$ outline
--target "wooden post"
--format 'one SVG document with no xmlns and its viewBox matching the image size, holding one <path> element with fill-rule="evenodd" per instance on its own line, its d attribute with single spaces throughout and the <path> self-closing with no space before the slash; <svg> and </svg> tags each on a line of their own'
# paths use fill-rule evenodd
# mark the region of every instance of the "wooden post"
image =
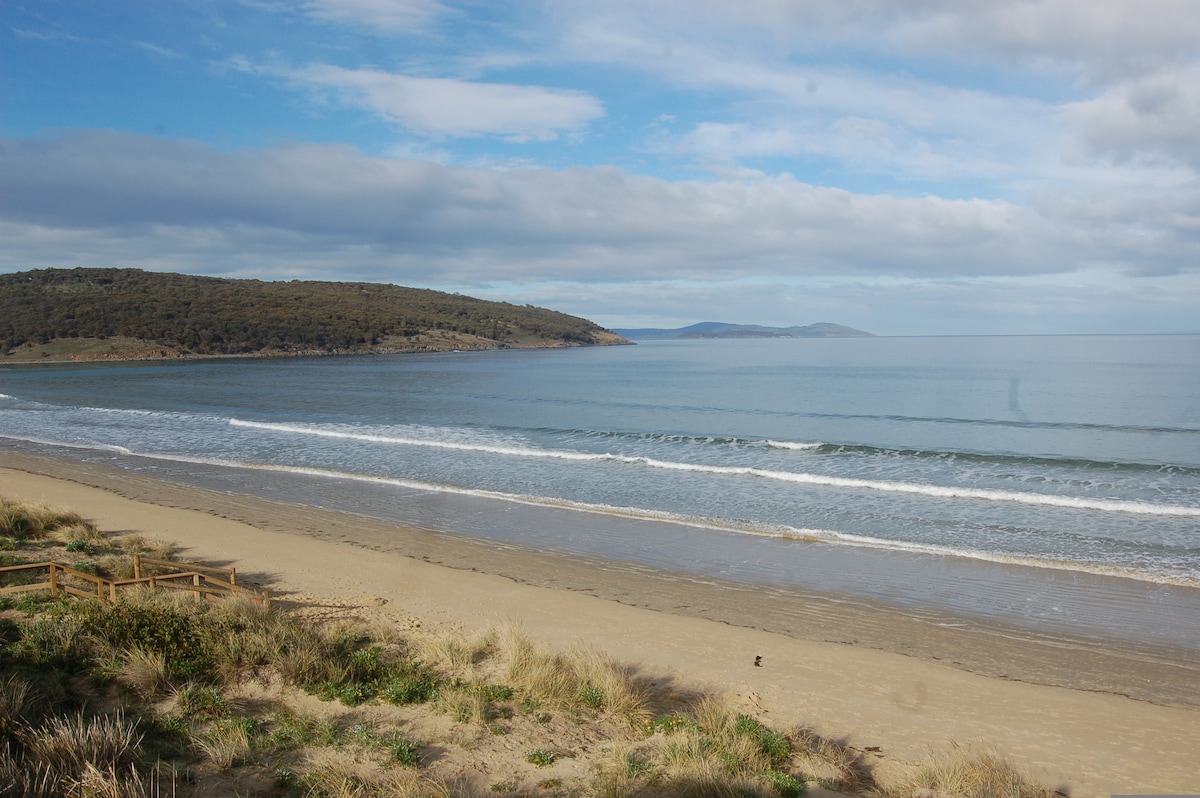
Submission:
<svg viewBox="0 0 1200 798">
<path fill-rule="evenodd" d="M 134 579 L 142 579 L 141 558 L 140 554 L 133 554 L 133 563 Z"/>
<path fill-rule="evenodd" d="M 236 585 L 236 568 L 230 567 L 230 573 L 229 580 L 231 585 Z"/>
<path fill-rule="evenodd" d="M 263 590 L 261 593 L 262 599 L 261 597 L 262 607 L 265 609 L 269 607 L 270 597 L 270 590 Z"/>
<path fill-rule="evenodd" d="M 56 599 L 58 598 L 58 591 L 57 568 L 55 564 L 51 563 L 49 568 L 50 574 L 50 578 L 49 578 L 52 597 Z"/>
<path fill-rule="evenodd" d="M 117 600 L 117 594 L 115 581 L 113 582 L 109 582 L 109 597 L 111 602 L 115 603 Z"/>
<path fill-rule="evenodd" d="M 194 573 L 192 579 L 193 587 L 199 588 L 201 583 L 201 577 L 199 573 Z M 195 601 L 198 603 L 203 600 L 203 595 L 198 588 L 195 592 Z"/>
<path fill-rule="evenodd" d="M 97 579 L 96 583 L 97 597 L 96 595 L 97 600 L 103 602 L 105 597 L 104 594 L 104 581 L 100 579 Z"/>
</svg>

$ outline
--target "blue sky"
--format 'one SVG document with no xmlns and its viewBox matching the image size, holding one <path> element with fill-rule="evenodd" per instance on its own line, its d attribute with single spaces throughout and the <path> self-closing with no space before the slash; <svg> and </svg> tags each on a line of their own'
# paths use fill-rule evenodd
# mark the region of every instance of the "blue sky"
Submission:
<svg viewBox="0 0 1200 798">
<path fill-rule="evenodd" d="M 888 335 L 1200 331 L 1200 7 L 1190 0 L 858 0 L 667 0 L 501 3 L 416 0 L 123 0 L 104 3 L 0 0 L 0 270 L 115 265 L 231 277 L 383 281 L 553 307 L 612 327 L 679 326 L 705 320 L 785 325 L 833 321 Z"/>
</svg>

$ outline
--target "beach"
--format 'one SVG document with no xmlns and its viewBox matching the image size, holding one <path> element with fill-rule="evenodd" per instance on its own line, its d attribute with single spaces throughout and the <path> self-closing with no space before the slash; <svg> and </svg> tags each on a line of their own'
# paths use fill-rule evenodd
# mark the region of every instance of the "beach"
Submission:
<svg viewBox="0 0 1200 798">
<path fill-rule="evenodd" d="M 0 494 L 73 508 L 109 532 L 136 532 L 176 543 L 183 559 L 236 566 L 241 581 L 269 589 L 281 604 L 304 603 L 334 617 L 367 612 L 404 624 L 474 633 L 511 620 L 547 644 L 589 643 L 661 681 L 708 690 L 777 727 L 804 725 L 870 753 L 883 769 L 916 760 L 953 742 L 988 746 L 1041 782 L 1072 796 L 1126 793 L 1200 793 L 1194 753 L 1200 749 L 1199 672 L 1195 664 L 1168 652 L 1058 641 L 994 624 L 960 622 L 844 597 L 729 583 L 630 564 L 537 551 L 335 511 L 182 485 L 99 465 L 7 452 L 0 464 Z"/>
</svg>

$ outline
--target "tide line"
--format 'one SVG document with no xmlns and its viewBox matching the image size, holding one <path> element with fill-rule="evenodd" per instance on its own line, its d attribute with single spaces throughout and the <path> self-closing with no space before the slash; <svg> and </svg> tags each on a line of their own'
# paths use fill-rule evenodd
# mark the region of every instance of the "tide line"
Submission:
<svg viewBox="0 0 1200 798">
<path fill-rule="evenodd" d="M 1162 573 L 1109 564 L 1044 558 L 850 534 L 826 529 L 800 528 L 782 525 L 753 525 L 633 507 L 627 507 L 442 485 L 409 479 L 341 472 L 318 468 L 228 461 L 217 459 L 171 455 L 137 454 L 138 457 L 221 467 L 296 474 L 326 479 L 345 480 L 431 492 L 446 493 L 537 507 L 587 513 L 631 520 L 673 524 L 680 526 L 783 540 L 830 545 L 846 545 L 854 547 L 963 558 L 1008 565 L 1053 569 L 1127 578 L 1145 582 L 1200 588 L 1200 578 Z"/>
<path fill-rule="evenodd" d="M 230 425 L 303 435 L 506 455 L 580 461 L 607 461 L 666 470 L 733 476 L 749 476 L 796 484 L 910 494 L 941 499 L 961 499 L 1012 503 L 1067 509 L 1178 517 L 1200 517 L 1200 507 L 1194 507 L 1114 499 L 1101 499 L 983 488 L 960 487 L 843 477 L 803 472 L 790 472 L 746 466 L 728 466 L 675 462 L 640 456 L 589 453 L 513 446 L 503 446 L 367 434 L 276 423 L 254 422 L 232 419 Z"/>
</svg>

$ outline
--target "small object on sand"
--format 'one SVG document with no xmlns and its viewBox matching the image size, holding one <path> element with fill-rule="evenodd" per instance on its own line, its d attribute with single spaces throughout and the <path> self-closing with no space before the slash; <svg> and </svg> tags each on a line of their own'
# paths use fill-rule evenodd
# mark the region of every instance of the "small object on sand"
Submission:
<svg viewBox="0 0 1200 798">
<path fill-rule="evenodd" d="M 754 665 L 756 667 L 762 667 L 762 656 L 760 655 L 755 656 Z"/>
</svg>

